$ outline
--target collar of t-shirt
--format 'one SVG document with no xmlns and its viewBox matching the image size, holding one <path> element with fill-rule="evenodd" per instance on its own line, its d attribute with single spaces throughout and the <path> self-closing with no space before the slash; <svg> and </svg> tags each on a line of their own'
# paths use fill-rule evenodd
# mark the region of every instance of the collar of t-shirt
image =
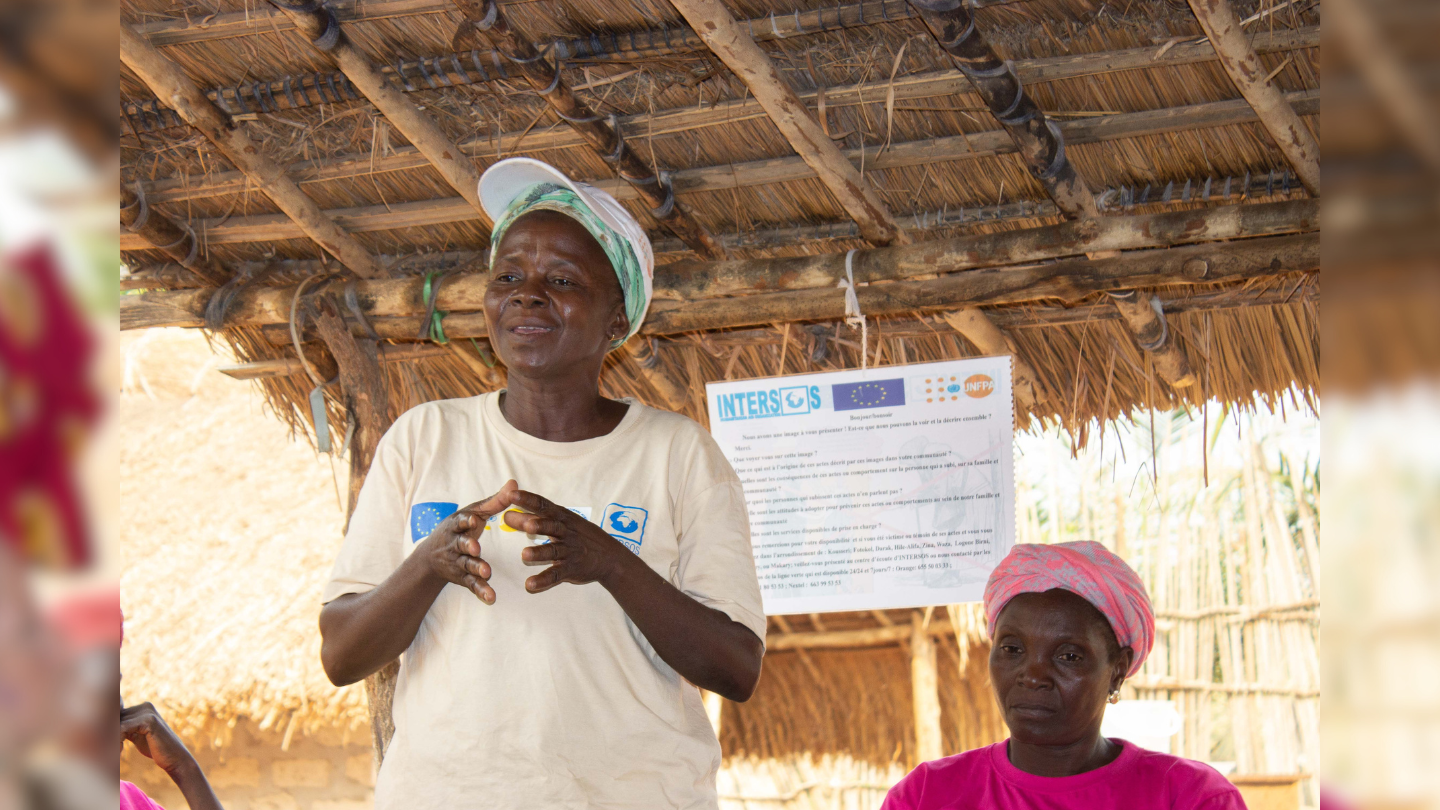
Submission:
<svg viewBox="0 0 1440 810">
<path fill-rule="evenodd" d="M 1069 792 L 1113 779 L 1122 772 L 1131 768 L 1138 754 L 1135 746 L 1122 739 L 1108 738 L 1123 748 L 1120 755 L 1110 763 L 1085 773 L 1063 777 L 1048 777 L 1035 775 L 1023 771 L 1011 763 L 1008 757 L 1008 740 L 991 746 L 990 754 L 994 771 L 1008 782 L 1020 788 L 1031 791 L 1054 793 Z"/>
<path fill-rule="evenodd" d="M 572 458 L 597 451 L 620 439 L 635 429 L 643 419 L 644 408 L 631 398 L 622 398 L 618 400 L 629 406 L 625 415 L 617 426 L 607 434 L 589 439 L 570 442 L 557 442 L 541 439 L 517 429 L 509 423 L 500 407 L 501 396 L 506 390 L 502 389 L 482 398 L 481 410 L 488 428 L 509 442 L 530 453 L 554 457 Z"/>
</svg>

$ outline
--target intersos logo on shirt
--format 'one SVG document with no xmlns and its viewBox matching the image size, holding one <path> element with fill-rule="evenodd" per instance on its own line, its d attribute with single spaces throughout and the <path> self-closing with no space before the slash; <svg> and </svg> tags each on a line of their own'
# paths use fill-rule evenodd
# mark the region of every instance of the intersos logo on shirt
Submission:
<svg viewBox="0 0 1440 810">
<path fill-rule="evenodd" d="M 601 528 L 636 554 L 639 555 L 648 519 L 648 510 L 640 507 L 622 505 L 617 503 L 611 503 L 606 508 L 601 521 Z"/>
</svg>

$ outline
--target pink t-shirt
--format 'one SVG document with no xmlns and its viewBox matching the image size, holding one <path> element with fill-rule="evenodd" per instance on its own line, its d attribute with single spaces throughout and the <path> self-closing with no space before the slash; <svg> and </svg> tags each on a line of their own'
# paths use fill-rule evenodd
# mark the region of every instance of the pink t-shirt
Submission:
<svg viewBox="0 0 1440 810">
<path fill-rule="evenodd" d="M 1020 810 L 1092 810 L 1096 808 L 1124 808 L 1128 810 L 1246 810 L 1237 788 L 1204 763 L 1146 750 L 1122 740 L 1110 738 L 1123 747 L 1115 761 L 1087 773 L 1066 777 L 1040 777 L 1021 771 L 1008 760 L 1008 741 L 921 764 L 891 789 L 881 810 Z"/>
<path fill-rule="evenodd" d="M 119 810 L 165 810 L 161 806 L 155 803 L 138 787 L 122 780 L 120 784 L 119 797 Z"/>
</svg>

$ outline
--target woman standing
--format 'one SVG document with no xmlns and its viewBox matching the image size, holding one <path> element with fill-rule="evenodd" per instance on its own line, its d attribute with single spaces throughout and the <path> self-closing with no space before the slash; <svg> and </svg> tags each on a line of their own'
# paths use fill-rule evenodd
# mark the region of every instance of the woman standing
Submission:
<svg viewBox="0 0 1440 810">
<path fill-rule="evenodd" d="M 1097 543 L 1088 541 L 1050 545 L 1016 544 L 987 581 L 984 603 L 991 642 L 990 677 L 1011 738 L 1003 742 L 920 765 L 890 791 L 883 810 L 1050 808 L 1054 810 L 1121 808 L 1128 810 L 1245 810 L 1238 789 L 1204 763 L 1142 749 L 1126 741 L 1100 735 L 1106 702 L 1117 702 L 1122 681 L 1138 671 L 1153 647 L 1154 617 L 1143 583 L 1125 562 Z"/>
<path fill-rule="evenodd" d="M 650 300 L 654 258 L 642 228 L 612 197 L 533 159 L 518 158 L 497 162 L 481 177 L 480 198 L 495 222 L 485 307 L 491 343 L 508 368 L 508 389 L 472 398 L 426 403 L 398 418 L 379 445 L 324 598 L 322 661 L 336 685 L 359 681 L 399 655 L 402 663 L 393 706 L 395 733 L 377 779 L 376 808 L 715 807 L 719 747 L 695 686 L 746 701 L 759 681 L 765 627 L 740 481 L 706 431 L 682 416 L 600 396 L 598 381 L 605 356 L 638 330 Z"/>
</svg>

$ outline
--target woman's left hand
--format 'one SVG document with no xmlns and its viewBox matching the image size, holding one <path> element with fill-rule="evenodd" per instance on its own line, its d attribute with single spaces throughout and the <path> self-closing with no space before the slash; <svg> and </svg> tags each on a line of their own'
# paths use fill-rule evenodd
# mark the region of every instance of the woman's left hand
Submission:
<svg viewBox="0 0 1440 810">
<path fill-rule="evenodd" d="M 553 562 L 551 566 L 526 580 L 526 591 L 539 594 L 561 583 L 583 584 L 593 582 L 605 583 L 617 576 L 628 557 L 634 557 L 633 553 L 595 524 L 537 494 L 517 489 L 508 496 L 509 503 L 529 513 L 506 512 L 503 519 L 511 527 L 531 534 L 549 537 L 551 542 L 524 548 L 520 554 L 525 563 Z"/>
</svg>

